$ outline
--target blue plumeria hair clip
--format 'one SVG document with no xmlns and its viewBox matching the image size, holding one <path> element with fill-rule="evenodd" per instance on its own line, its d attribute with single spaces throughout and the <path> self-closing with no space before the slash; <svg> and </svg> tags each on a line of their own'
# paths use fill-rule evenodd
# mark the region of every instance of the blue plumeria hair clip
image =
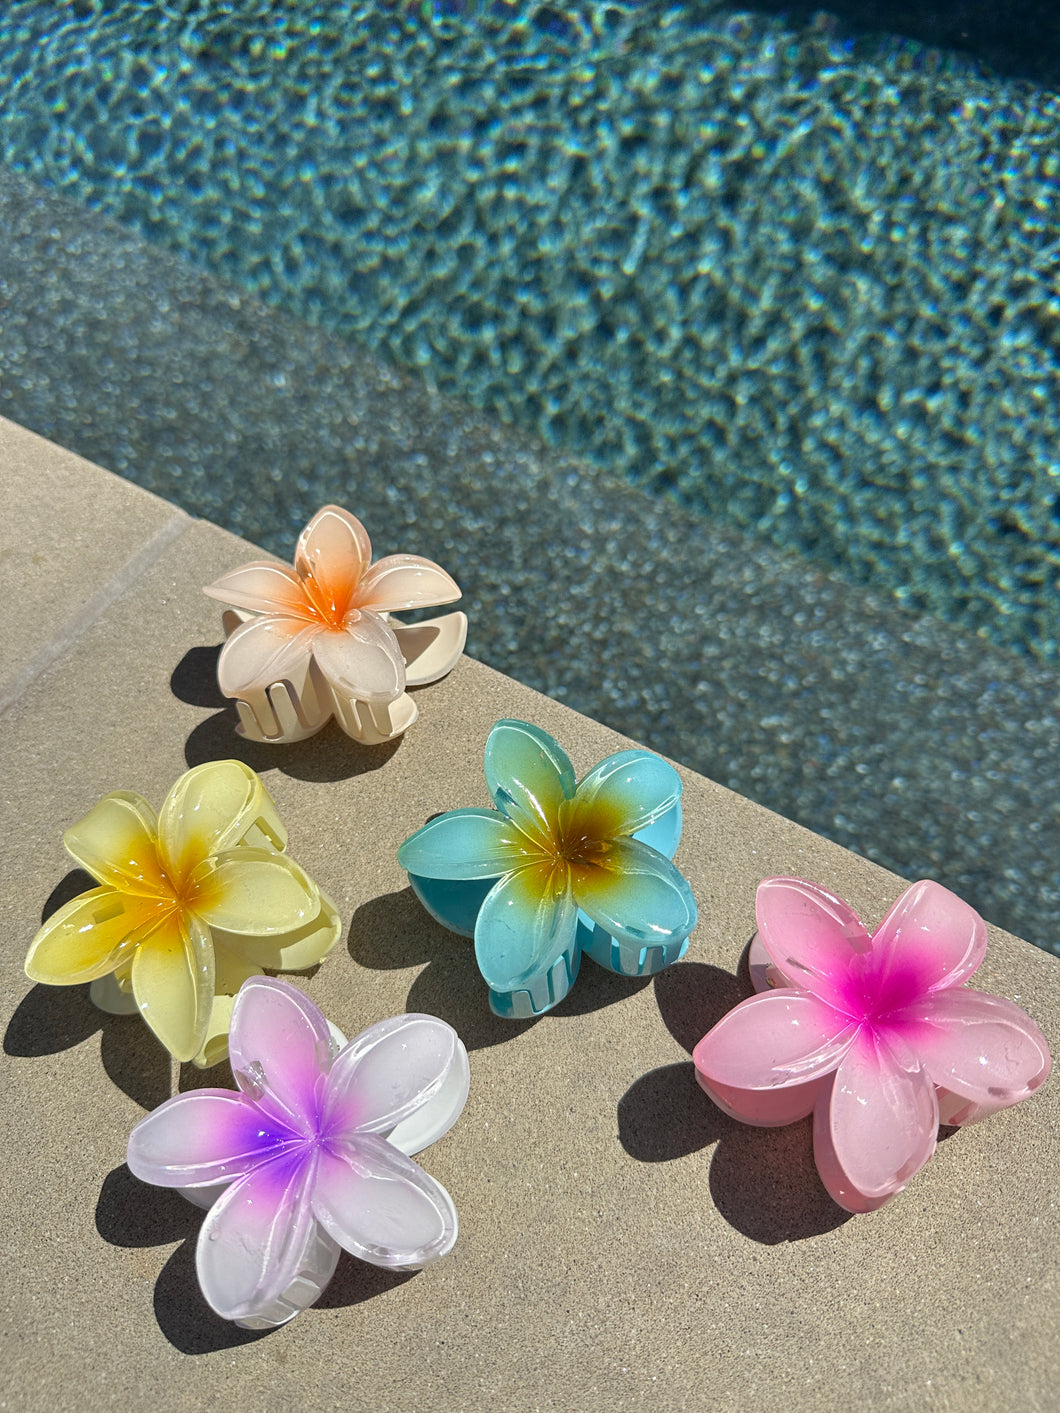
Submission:
<svg viewBox="0 0 1060 1413">
<path fill-rule="evenodd" d="M 564 998 L 577 976 L 583 952 L 609 971 L 628 977 L 652 975 L 683 956 L 698 914 L 689 884 L 671 861 L 681 834 L 681 780 L 671 765 L 645 750 L 627 750 L 608 757 L 578 782 L 567 754 L 551 736 L 525 721 L 501 720 L 490 731 L 485 750 L 485 776 L 495 808 L 472 807 L 450 811 L 429 821 L 400 847 L 399 860 L 424 906 L 445 927 L 474 939 L 478 966 L 489 987 L 491 1010 L 504 1018 L 529 1019 L 548 1011 Z"/>
</svg>

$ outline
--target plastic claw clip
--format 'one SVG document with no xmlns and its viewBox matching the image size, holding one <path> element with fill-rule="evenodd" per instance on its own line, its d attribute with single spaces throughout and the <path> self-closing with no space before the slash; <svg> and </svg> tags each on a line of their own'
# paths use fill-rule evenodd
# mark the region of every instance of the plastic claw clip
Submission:
<svg viewBox="0 0 1060 1413">
<path fill-rule="evenodd" d="M 448 603 L 461 597 L 457 584 L 439 565 L 417 555 L 389 555 L 372 566 L 370 539 L 360 521 L 339 506 L 324 506 L 299 535 L 293 569 L 273 561 L 253 561 L 223 576 L 203 592 L 235 607 L 222 615 L 226 638 L 217 668 L 221 692 L 236 700 L 242 734 L 258 742 L 287 743 L 310 737 L 333 716 L 347 735 L 368 746 L 399 737 L 417 719 L 418 709 L 405 689 L 436 681 L 452 669 L 462 653 L 467 633 L 467 616 L 457 611 L 409 626 L 391 617 L 392 612 Z"/>
<path fill-rule="evenodd" d="M 838 1205 L 853 1213 L 875 1210 L 904 1188 L 935 1152 L 939 1124 L 966 1125 L 1021 1101 L 1046 1081 L 1051 1063 L 1045 1038 L 1030 1017 L 1012 1002 L 965 986 L 984 958 L 987 942 L 986 924 L 972 908 L 937 883 L 921 880 L 901 895 L 871 938 L 850 906 L 814 884 L 794 878 L 770 878 L 759 886 L 756 901 L 758 932 L 750 951 L 750 972 L 758 994 L 740 1003 L 709 1031 L 692 1052 L 699 1082 L 724 1113 L 759 1127 L 785 1125 L 813 1114 L 814 1159 L 825 1187 Z"/>
<path fill-rule="evenodd" d="M 109 794 L 63 836 L 67 850 L 101 885 L 73 899 L 47 920 L 31 944 L 25 970 L 31 979 L 56 986 L 91 982 L 91 999 L 104 1011 L 121 1014 L 138 1011 L 173 1057 L 206 1067 L 224 1059 L 234 996 L 245 980 L 263 970 L 298 970 L 317 964 L 337 941 L 342 925 L 333 904 L 284 852 L 287 836 L 268 792 L 256 773 L 239 761 L 206 762 L 183 775 L 170 790 L 158 815 L 141 796 L 123 791 Z"/>
<path fill-rule="evenodd" d="M 319 1299 L 333 1274 L 342 1249 L 374 1265 L 396 1270 L 416 1269 L 447 1253 L 456 1241 L 459 1222 L 450 1196 L 410 1156 L 435 1142 L 454 1124 L 466 1101 L 469 1084 L 467 1053 L 453 1028 L 434 1017 L 412 1014 L 381 1021 L 347 1043 L 303 992 L 285 981 L 263 977 L 248 979 L 237 996 L 231 1023 L 230 1058 L 239 1090 L 201 1089 L 176 1095 L 142 1120 L 129 1136 L 128 1166 L 144 1182 L 177 1189 L 208 1212 L 197 1240 L 196 1265 L 203 1296 L 218 1315 L 254 1330 L 283 1324 Z"/>
<path fill-rule="evenodd" d="M 490 989 L 490 1006 L 499 1017 L 528 1020 L 560 1003 L 577 976 L 583 951 L 610 971 L 629 977 L 650 975 L 680 959 L 698 917 L 690 887 L 671 861 L 681 833 L 681 778 L 664 760 L 643 750 L 625 750 L 606 759 L 578 783 L 568 755 L 550 735 L 526 722 L 502 720 L 492 728 L 485 749 L 485 776 L 495 808 L 460 808 L 432 819 L 400 847 L 399 860 L 426 909 L 448 929 L 474 938 L 478 966 Z"/>
</svg>

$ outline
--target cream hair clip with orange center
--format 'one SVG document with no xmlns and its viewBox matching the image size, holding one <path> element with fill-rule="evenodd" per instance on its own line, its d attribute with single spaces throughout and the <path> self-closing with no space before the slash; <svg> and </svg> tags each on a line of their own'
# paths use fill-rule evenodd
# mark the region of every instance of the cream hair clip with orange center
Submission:
<svg viewBox="0 0 1060 1413">
<path fill-rule="evenodd" d="M 287 743 L 303 739 L 319 731 L 333 715 L 348 736 L 366 745 L 378 744 L 401 735 L 417 719 L 418 709 L 406 689 L 437 681 L 454 667 L 466 643 L 467 617 L 460 610 L 412 625 L 391 618 L 394 612 L 449 603 L 461 597 L 458 585 L 440 566 L 418 555 L 395 554 L 371 564 L 371 543 L 362 522 L 340 507 L 326 505 L 312 519 L 298 538 L 293 568 L 273 561 L 256 560 L 224 575 L 203 592 L 232 606 L 222 617 L 227 639 L 221 651 L 217 674 L 222 693 L 236 701 L 242 734 L 258 742 Z"/>
</svg>

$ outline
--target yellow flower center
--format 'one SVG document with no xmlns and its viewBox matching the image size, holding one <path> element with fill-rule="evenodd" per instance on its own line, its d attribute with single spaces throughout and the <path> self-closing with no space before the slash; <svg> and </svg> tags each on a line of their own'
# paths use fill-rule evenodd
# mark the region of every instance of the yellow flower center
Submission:
<svg viewBox="0 0 1060 1413">
<path fill-rule="evenodd" d="M 558 811 L 558 817 L 551 821 L 551 837 L 546 844 L 546 851 L 557 861 L 569 866 L 596 867 L 605 865 L 607 856 L 611 851 L 611 841 L 620 825 L 613 813 L 595 802 L 587 805 L 575 799 L 562 801 Z"/>
</svg>

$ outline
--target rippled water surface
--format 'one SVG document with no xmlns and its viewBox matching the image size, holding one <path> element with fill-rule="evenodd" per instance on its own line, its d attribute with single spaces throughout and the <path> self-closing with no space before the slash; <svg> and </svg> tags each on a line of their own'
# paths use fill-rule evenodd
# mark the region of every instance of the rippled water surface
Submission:
<svg viewBox="0 0 1060 1413">
<path fill-rule="evenodd" d="M 1060 427 L 1056 97 L 912 43 L 855 43 L 837 19 L 801 21 L 704 3 L 566 5 L 286 3 L 119 3 L 78 0 L 61 7 L 15 0 L 0 19 L 0 151 L 5 161 L 115 216 L 257 293 L 427 376 L 443 389 L 610 469 L 920 607 L 1046 661 L 1058 655 L 1056 599 L 1060 543 Z"/>
</svg>

